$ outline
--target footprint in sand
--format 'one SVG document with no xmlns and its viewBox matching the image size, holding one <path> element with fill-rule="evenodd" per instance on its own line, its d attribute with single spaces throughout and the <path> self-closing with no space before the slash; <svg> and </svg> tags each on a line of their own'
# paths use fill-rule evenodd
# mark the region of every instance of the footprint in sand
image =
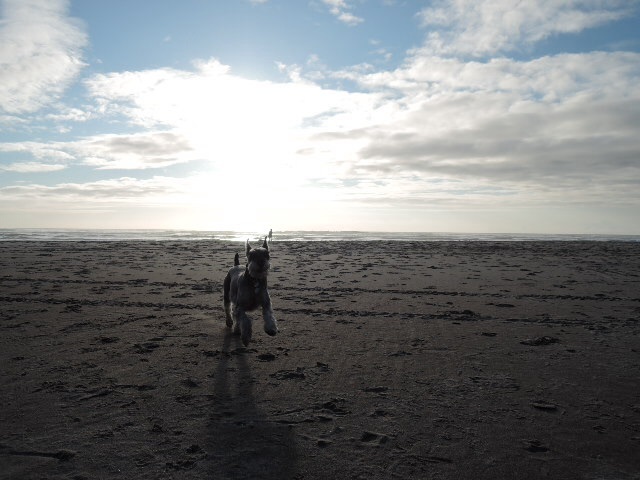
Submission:
<svg viewBox="0 0 640 480">
<path fill-rule="evenodd" d="M 369 416 L 373 418 L 378 418 L 394 416 L 395 415 L 391 412 L 383 409 L 377 409 L 373 412 Z"/>
<path fill-rule="evenodd" d="M 372 387 L 367 387 L 361 390 L 364 392 L 373 393 L 383 393 L 388 391 L 388 387 L 384 386 L 370 386 Z"/>
<path fill-rule="evenodd" d="M 281 370 L 274 373 L 269 376 L 275 378 L 279 380 L 300 379 L 306 378 L 304 371 L 304 367 L 297 367 L 296 370 Z"/>
<path fill-rule="evenodd" d="M 265 362 L 273 361 L 278 357 L 272 353 L 264 353 L 257 356 L 258 360 Z"/>
<path fill-rule="evenodd" d="M 136 353 L 140 354 L 149 353 L 153 351 L 160 346 L 159 344 L 152 342 L 145 342 L 141 344 L 137 343 L 133 345 L 135 352 Z"/>
<path fill-rule="evenodd" d="M 548 451 L 549 449 L 545 446 L 538 440 L 525 440 L 524 442 L 524 446 L 525 450 L 526 450 L 533 453 L 543 453 Z"/>
<path fill-rule="evenodd" d="M 559 408 L 555 405 L 550 403 L 539 401 L 540 402 L 535 402 L 531 403 L 532 407 L 538 410 L 549 412 L 556 412 Z"/>
<path fill-rule="evenodd" d="M 522 341 L 520 343 L 524 345 L 535 346 L 541 346 L 553 344 L 559 342 L 559 339 L 554 337 L 548 336 L 539 337 Z"/>
<path fill-rule="evenodd" d="M 321 404 L 318 409 L 325 411 L 337 416 L 341 416 L 346 415 L 352 412 L 346 408 L 345 409 L 346 400 L 342 398 L 334 398 Z"/>
<path fill-rule="evenodd" d="M 368 431 L 364 431 L 359 441 L 366 445 L 373 446 L 379 446 L 384 444 L 389 441 L 389 436 L 379 433 Z"/>
</svg>

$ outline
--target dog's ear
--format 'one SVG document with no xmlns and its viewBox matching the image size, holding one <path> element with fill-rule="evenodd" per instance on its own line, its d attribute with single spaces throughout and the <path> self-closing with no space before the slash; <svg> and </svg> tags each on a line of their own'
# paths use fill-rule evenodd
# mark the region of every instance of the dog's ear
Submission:
<svg viewBox="0 0 640 480">
<path fill-rule="evenodd" d="M 264 243 L 263 241 L 263 246 L 261 246 L 267 250 L 268 250 L 268 248 L 267 238 L 265 235 Z"/>
<path fill-rule="evenodd" d="M 250 249 L 251 251 L 251 247 L 247 238 L 246 243 L 246 254 L 247 258 L 249 255 Z"/>
<path fill-rule="evenodd" d="M 234 266 L 238 266 L 240 263 L 239 259 L 239 255 L 236 251 L 234 258 Z"/>
</svg>

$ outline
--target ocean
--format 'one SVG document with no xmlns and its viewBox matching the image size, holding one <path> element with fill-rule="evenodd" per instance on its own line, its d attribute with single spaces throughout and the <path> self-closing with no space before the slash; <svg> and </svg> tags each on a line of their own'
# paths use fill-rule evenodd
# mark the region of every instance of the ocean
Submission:
<svg viewBox="0 0 640 480">
<path fill-rule="evenodd" d="M 640 235 L 573 234 L 525 234 L 503 233 L 457 233 L 435 232 L 374 232 L 352 231 L 274 231 L 273 241 L 278 242 L 303 241 L 474 241 L 494 241 L 498 242 L 511 241 L 613 241 L 640 242 Z M 267 233 L 253 232 L 176 230 L 122 230 L 82 229 L 0 229 L 0 241 L 129 241 L 133 240 L 148 241 L 205 241 L 210 240 L 236 242 L 242 242 L 248 239 L 253 242 L 262 240 Z"/>
</svg>

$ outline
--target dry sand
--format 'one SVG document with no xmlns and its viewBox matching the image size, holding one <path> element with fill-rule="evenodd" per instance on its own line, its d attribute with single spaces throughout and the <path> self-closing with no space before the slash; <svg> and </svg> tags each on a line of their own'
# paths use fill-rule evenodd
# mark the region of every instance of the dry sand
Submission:
<svg viewBox="0 0 640 480">
<path fill-rule="evenodd" d="M 220 285 L 241 245 L 224 242 L 1 242 L 0 247 L 0 398 L 0 479 L 253 479 L 257 478 L 304 479 L 500 479 L 639 479 L 640 469 L 640 243 L 465 243 L 390 242 L 273 243 L 270 290 L 281 333 L 271 339 L 262 331 L 258 312 L 252 342 L 247 349 L 225 328 Z"/>
</svg>

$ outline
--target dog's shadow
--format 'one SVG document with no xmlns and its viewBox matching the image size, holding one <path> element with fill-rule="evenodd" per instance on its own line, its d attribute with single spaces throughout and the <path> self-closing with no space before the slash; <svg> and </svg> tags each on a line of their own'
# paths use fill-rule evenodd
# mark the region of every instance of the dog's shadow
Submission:
<svg viewBox="0 0 640 480">
<path fill-rule="evenodd" d="M 257 404 L 252 387 L 256 381 L 252 375 L 250 365 L 252 356 L 249 350 L 244 349 L 238 336 L 226 332 L 223 340 L 222 351 L 214 375 L 214 391 L 208 431 L 208 452 L 211 465 L 211 478 L 255 479 L 260 478 L 293 478 L 296 465 L 296 451 L 293 433 L 288 426 L 271 421 Z"/>
</svg>

